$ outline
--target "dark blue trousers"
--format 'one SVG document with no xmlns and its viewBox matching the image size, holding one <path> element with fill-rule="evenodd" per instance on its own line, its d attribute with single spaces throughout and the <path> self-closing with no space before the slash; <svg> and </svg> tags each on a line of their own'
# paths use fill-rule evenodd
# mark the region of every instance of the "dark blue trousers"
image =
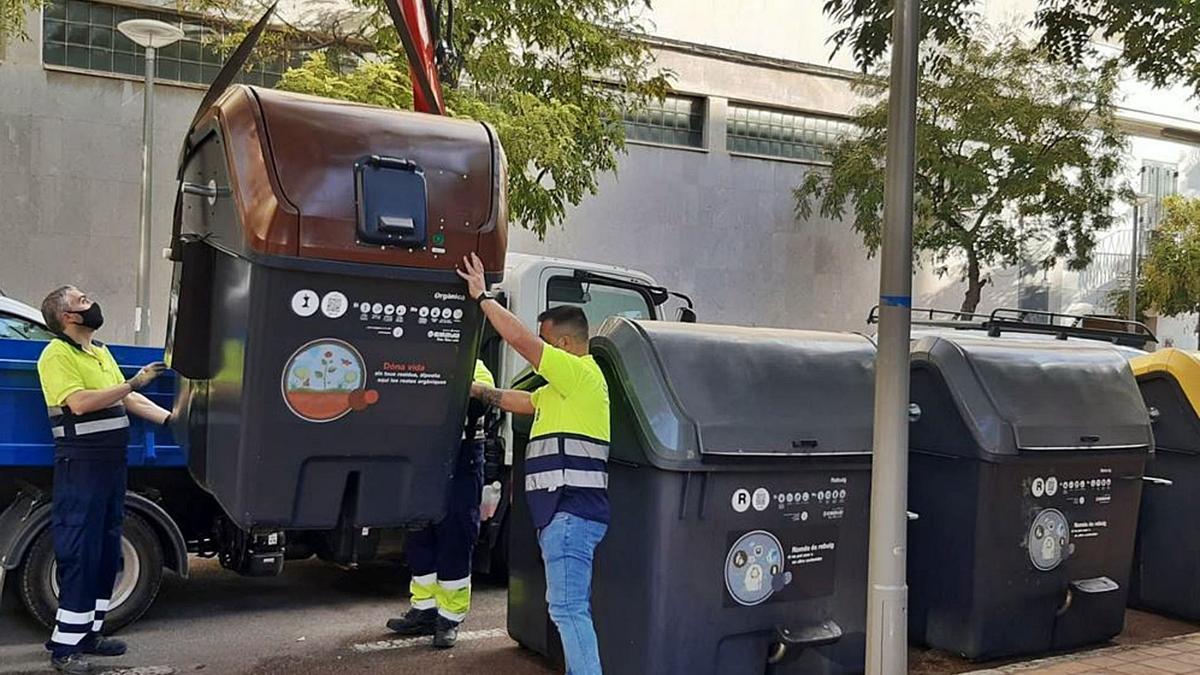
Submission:
<svg viewBox="0 0 1200 675">
<path fill-rule="evenodd" d="M 470 608 L 470 583 L 472 558 L 480 529 L 480 503 L 483 484 L 483 441 L 463 441 L 450 486 L 446 515 L 441 521 L 409 535 L 405 545 L 407 561 L 413 578 L 410 586 L 412 607 L 424 610 L 437 609 L 440 616 L 450 621 L 461 622 Z"/>
<path fill-rule="evenodd" d="M 56 658 L 83 650 L 91 633 L 100 634 L 110 601 L 116 576 L 122 565 L 121 544 L 127 471 L 123 450 L 118 458 L 96 458 L 56 457 L 53 484 L 52 526 L 59 590 L 59 605 L 55 629 L 47 646 Z"/>
</svg>

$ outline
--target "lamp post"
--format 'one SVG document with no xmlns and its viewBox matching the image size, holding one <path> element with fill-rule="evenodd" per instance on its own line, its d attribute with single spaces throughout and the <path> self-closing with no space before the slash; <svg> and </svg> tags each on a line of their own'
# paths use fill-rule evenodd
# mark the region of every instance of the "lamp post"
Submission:
<svg viewBox="0 0 1200 675">
<path fill-rule="evenodd" d="M 873 444 L 874 451 L 870 513 L 869 574 L 866 661 L 866 675 L 904 675 L 907 671 L 907 619 L 908 589 L 906 584 L 909 393 L 909 351 L 912 279 L 912 237 L 915 161 L 915 137 L 918 78 L 918 45 L 920 38 L 920 0 L 894 0 L 884 204 L 880 286 L 878 346 L 876 365 Z"/>
<path fill-rule="evenodd" d="M 185 36 L 183 31 L 177 27 L 164 22 L 150 19 L 135 19 L 122 22 L 116 27 L 123 35 L 145 49 L 145 70 L 142 157 L 141 205 L 139 227 L 139 259 L 136 288 L 136 303 L 134 327 L 136 344 L 145 346 L 148 342 L 149 316 L 149 294 L 151 215 L 153 185 L 152 176 L 152 162 L 154 80 L 156 68 L 156 50 L 170 45 Z"/>
</svg>

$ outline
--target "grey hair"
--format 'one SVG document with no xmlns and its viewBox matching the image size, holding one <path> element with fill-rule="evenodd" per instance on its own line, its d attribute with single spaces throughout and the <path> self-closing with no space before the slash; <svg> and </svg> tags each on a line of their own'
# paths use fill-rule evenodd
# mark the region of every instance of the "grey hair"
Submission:
<svg viewBox="0 0 1200 675">
<path fill-rule="evenodd" d="M 69 285 L 56 288 L 47 295 L 41 304 L 41 313 L 46 324 L 54 333 L 62 333 L 64 329 L 61 319 L 61 314 L 68 310 L 67 293 L 75 287 Z"/>
</svg>

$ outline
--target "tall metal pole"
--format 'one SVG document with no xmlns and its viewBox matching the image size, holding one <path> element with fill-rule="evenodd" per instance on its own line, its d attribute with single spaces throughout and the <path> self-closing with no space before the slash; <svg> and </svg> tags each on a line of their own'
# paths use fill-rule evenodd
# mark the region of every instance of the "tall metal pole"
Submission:
<svg viewBox="0 0 1200 675">
<path fill-rule="evenodd" d="M 1132 247 L 1131 247 L 1130 270 L 1129 300 L 1127 304 L 1128 320 L 1137 321 L 1137 284 L 1139 272 L 1139 255 L 1140 203 L 1135 201 L 1133 208 Z"/>
<path fill-rule="evenodd" d="M 884 227 L 881 258 L 880 309 L 876 371 L 874 421 L 874 455 L 872 476 L 866 673 L 870 675 L 903 675 L 907 673 L 907 623 L 908 591 L 906 583 L 909 370 L 912 270 L 912 233 L 919 28 L 919 0 L 894 0 L 893 39 L 889 100 L 888 141 L 884 204 Z"/>
<path fill-rule="evenodd" d="M 153 172 L 152 167 L 154 82 L 156 67 L 156 48 L 149 46 L 145 48 L 145 72 L 142 153 L 142 181 L 141 208 L 139 228 L 139 261 L 136 288 L 135 331 L 135 343 L 139 345 L 148 345 L 150 290 L 150 278 L 151 215 L 153 186 L 152 181 Z"/>
</svg>

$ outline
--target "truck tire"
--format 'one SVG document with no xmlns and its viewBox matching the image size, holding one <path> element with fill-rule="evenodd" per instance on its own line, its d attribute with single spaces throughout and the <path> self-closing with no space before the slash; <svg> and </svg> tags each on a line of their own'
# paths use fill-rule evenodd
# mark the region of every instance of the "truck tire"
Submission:
<svg viewBox="0 0 1200 675">
<path fill-rule="evenodd" d="M 124 565 L 115 585 L 111 606 L 105 620 L 104 633 L 112 633 L 140 618 L 154 602 L 162 580 L 164 555 L 158 536 L 142 517 L 128 510 L 125 515 L 122 545 Z M 56 566 L 51 528 L 47 527 L 36 538 L 18 572 L 19 590 L 23 604 L 38 621 L 48 628 L 53 628 L 57 607 L 58 582 L 55 578 Z"/>
</svg>

